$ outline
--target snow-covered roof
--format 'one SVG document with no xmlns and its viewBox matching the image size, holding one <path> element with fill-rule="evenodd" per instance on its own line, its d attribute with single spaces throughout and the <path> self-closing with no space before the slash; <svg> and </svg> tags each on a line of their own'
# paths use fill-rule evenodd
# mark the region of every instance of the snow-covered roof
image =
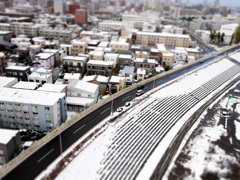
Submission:
<svg viewBox="0 0 240 180">
<path fill-rule="evenodd" d="M 74 97 L 69 97 L 69 95 L 66 99 L 67 104 L 72 105 L 87 106 L 89 106 L 94 103 L 95 100 L 93 99 L 88 98 Z"/>
<path fill-rule="evenodd" d="M 10 88 L 0 88 L 0 101 L 7 102 L 20 103 L 31 104 L 40 105 L 51 106 L 55 104 L 59 99 L 60 98 L 62 98 L 66 95 L 63 93 L 56 93 L 46 92 L 31 90 L 16 89 Z"/>
<path fill-rule="evenodd" d="M 166 45 L 167 44 L 156 44 L 158 50 L 161 51 L 168 51 L 168 49 Z"/>
<path fill-rule="evenodd" d="M 135 54 L 143 54 L 147 55 L 148 53 L 145 51 L 136 51 Z"/>
<path fill-rule="evenodd" d="M 0 77 L 0 87 L 4 87 L 13 82 L 17 80 L 16 78 L 10 77 Z"/>
<path fill-rule="evenodd" d="M 111 66 L 114 65 L 114 62 L 110 61 L 106 61 L 96 60 L 89 60 L 87 63 L 87 65 L 107 65 Z"/>
<path fill-rule="evenodd" d="M 69 60 L 82 61 L 86 61 L 87 59 L 87 57 L 81 56 L 66 56 L 62 58 L 64 59 L 62 60 Z"/>
<path fill-rule="evenodd" d="M 72 80 L 67 86 L 68 88 L 72 87 L 86 92 L 95 93 L 99 87 L 98 86 L 98 85 L 91 83 L 79 80 Z"/>
<path fill-rule="evenodd" d="M 133 74 L 134 72 L 134 67 L 130 66 L 125 66 L 123 70 L 124 73 L 127 74 Z"/>
<path fill-rule="evenodd" d="M 132 57 L 132 55 L 130 55 L 120 54 L 119 57 L 119 59 L 131 59 Z"/>
<path fill-rule="evenodd" d="M 189 52 L 199 53 L 199 51 L 195 48 L 185 48 L 186 51 Z"/>
<path fill-rule="evenodd" d="M 106 58 L 110 57 L 116 59 L 119 57 L 119 54 L 113 53 L 107 53 L 103 56 Z"/>
<path fill-rule="evenodd" d="M 82 80 L 82 81 L 89 82 L 95 80 L 96 80 L 97 75 L 93 75 L 87 76 L 85 75 Z"/>
<path fill-rule="evenodd" d="M 0 130 L 0 144 L 7 144 L 11 139 L 17 135 L 18 131 L 16 130 L 1 129 Z"/>
<path fill-rule="evenodd" d="M 109 45 L 128 45 L 130 44 L 125 42 L 119 41 L 111 41 Z"/>
<path fill-rule="evenodd" d="M 150 63 L 154 63 L 155 65 L 156 61 L 155 59 L 146 59 L 146 60 L 143 58 L 137 58 L 133 61 L 135 62 L 144 63 L 142 62 Z"/>
<path fill-rule="evenodd" d="M 103 56 L 104 54 L 104 52 L 100 51 L 92 51 L 88 54 L 90 55 L 99 56 Z"/>
<path fill-rule="evenodd" d="M 46 79 L 50 77 L 51 76 L 53 75 L 49 73 L 42 73 L 34 72 L 32 73 L 27 77 L 32 78 L 41 78 Z"/>
<path fill-rule="evenodd" d="M 71 47 L 73 45 L 67 44 L 61 44 L 60 47 Z"/>
<path fill-rule="evenodd" d="M 98 75 L 96 81 L 104 83 L 107 83 L 109 81 L 109 77 L 105 77 L 105 76 Z"/>
<path fill-rule="evenodd" d="M 47 53 L 56 53 L 60 51 L 57 49 L 46 49 L 42 52 Z"/>
<path fill-rule="evenodd" d="M 35 90 L 39 85 L 39 83 L 33 82 L 19 81 L 18 83 L 12 86 L 12 88 L 23 89 Z"/>
<path fill-rule="evenodd" d="M 85 45 L 88 43 L 82 41 L 76 40 L 72 40 L 72 44 Z"/>
<path fill-rule="evenodd" d="M 69 80 L 72 79 L 80 79 L 81 75 L 80 73 L 65 73 L 64 78 L 65 79 Z"/>
<path fill-rule="evenodd" d="M 107 41 L 103 42 L 99 42 L 101 43 L 97 46 L 100 47 L 107 47 L 109 44 L 109 42 Z"/>
<path fill-rule="evenodd" d="M 171 57 L 175 55 L 172 53 L 162 53 L 162 55 L 166 57 Z"/>
<path fill-rule="evenodd" d="M 23 71 L 28 69 L 29 68 L 31 67 L 29 66 L 10 66 L 5 69 L 10 70 L 22 70 Z"/>
<path fill-rule="evenodd" d="M 230 57 L 240 62 L 240 53 L 236 53 L 230 56 Z"/>
<path fill-rule="evenodd" d="M 159 50 L 154 48 L 152 48 L 151 47 L 150 52 L 159 53 Z"/>
<path fill-rule="evenodd" d="M 67 85 L 63 84 L 61 84 L 63 85 L 53 84 L 46 83 L 42 85 L 43 86 L 37 89 L 39 91 L 57 92 L 62 92 L 63 90 L 64 89 L 65 89 Z"/>
<path fill-rule="evenodd" d="M 137 74 L 144 74 L 145 75 L 146 74 L 146 70 L 141 68 L 138 68 L 137 70 Z"/>
<path fill-rule="evenodd" d="M 109 83 L 120 83 L 120 81 L 126 79 L 125 77 L 113 76 L 111 76 L 111 80 L 110 78 Z"/>
<path fill-rule="evenodd" d="M 144 32 L 139 32 L 135 33 L 138 35 L 142 35 L 157 36 L 161 36 L 166 37 L 164 36 L 171 37 L 182 38 L 186 38 L 190 39 L 189 35 L 174 34 L 166 33 L 158 33 Z"/>
<path fill-rule="evenodd" d="M 47 59 L 51 57 L 52 55 L 53 57 L 53 53 L 40 53 L 35 56 L 38 57 L 41 59 Z"/>
</svg>

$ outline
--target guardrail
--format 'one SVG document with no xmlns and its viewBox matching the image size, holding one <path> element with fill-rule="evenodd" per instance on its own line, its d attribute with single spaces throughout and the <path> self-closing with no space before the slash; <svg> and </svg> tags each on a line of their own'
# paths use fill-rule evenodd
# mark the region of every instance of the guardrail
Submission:
<svg viewBox="0 0 240 180">
<path fill-rule="evenodd" d="M 116 93 L 104 100 L 103 100 L 87 109 L 60 126 L 48 134 L 30 147 L 25 151 L 23 152 L 13 159 L 7 164 L 0 169 L 0 179 L 2 178 L 8 173 L 20 164 L 26 159 L 29 157 L 40 148 L 42 147 L 53 139 L 57 136 L 58 136 L 58 131 L 62 132 L 88 115 L 99 108 L 100 107 L 119 97 L 124 94 L 133 90 L 134 89 L 136 89 L 138 85 L 142 84 L 144 85 L 151 82 L 168 75 L 197 63 L 208 58 L 215 56 L 227 51 L 240 45 L 233 45 L 226 49 L 221 51 L 218 53 L 199 59 L 194 62 L 187 64 L 184 66 L 165 72 L 162 73 L 145 80 L 126 88 Z"/>
</svg>

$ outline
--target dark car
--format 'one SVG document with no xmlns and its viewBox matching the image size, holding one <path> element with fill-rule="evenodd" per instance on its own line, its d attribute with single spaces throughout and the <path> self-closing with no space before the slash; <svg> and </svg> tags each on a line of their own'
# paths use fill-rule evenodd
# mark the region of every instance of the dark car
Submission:
<svg viewBox="0 0 240 180">
<path fill-rule="evenodd" d="M 139 90 L 140 90 L 144 89 L 144 85 L 140 85 L 136 88 Z"/>
<path fill-rule="evenodd" d="M 138 90 L 136 93 L 136 95 L 137 97 L 142 95 L 143 93 L 144 95 L 144 91 L 142 90 Z"/>
</svg>

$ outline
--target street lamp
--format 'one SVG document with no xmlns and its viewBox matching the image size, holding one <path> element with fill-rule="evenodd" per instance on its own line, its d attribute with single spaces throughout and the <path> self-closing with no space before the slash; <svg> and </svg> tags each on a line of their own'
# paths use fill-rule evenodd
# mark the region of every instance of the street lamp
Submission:
<svg viewBox="0 0 240 180">
<path fill-rule="evenodd" d="M 154 79 L 153 86 L 153 90 L 155 86 L 155 78 L 156 78 L 154 74 Z"/>
<path fill-rule="evenodd" d="M 113 94 L 111 94 L 111 117 L 113 113 Z"/>
<path fill-rule="evenodd" d="M 62 147 L 61 134 L 60 130 L 58 130 L 58 129 L 54 124 L 50 124 L 50 126 L 56 128 L 58 132 L 60 145 L 60 153 L 62 158 L 62 152 L 63 154 Z"/>
</svg>

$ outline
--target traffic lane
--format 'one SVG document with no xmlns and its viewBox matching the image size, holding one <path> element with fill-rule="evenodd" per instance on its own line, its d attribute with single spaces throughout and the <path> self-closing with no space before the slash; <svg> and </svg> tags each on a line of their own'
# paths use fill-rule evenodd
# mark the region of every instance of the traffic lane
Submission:
<svg viewBox="0 0 240 180">
<path fill-rule="evenodd" d="M 22 179 L 27 180 L 31 180 L 35 178 L 37 173 L 38 174 L 39 174 L 50 164 L 60 155 L 59 140 L 59 139 L 60 138 L 56 137 L 48 143 L 37 151 L 37 152 L 31 155 L 27 160 L 22 162 L 19 166 L 4 177 L 3 180 L 15 179 L 19 179 L 20 176 L 21 178 Z"/>
</svg>

